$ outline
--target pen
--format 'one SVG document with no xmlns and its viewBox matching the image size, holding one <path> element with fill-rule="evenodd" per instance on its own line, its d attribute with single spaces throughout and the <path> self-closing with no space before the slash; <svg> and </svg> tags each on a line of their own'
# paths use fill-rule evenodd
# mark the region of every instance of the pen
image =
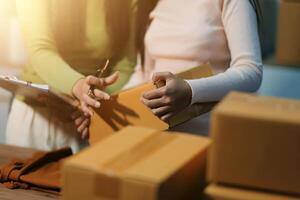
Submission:
<svg viewBox="0 0 300 200">
<path fill-rule="evenodd" d="M 98 78 L 101 78 L 103 75 L 105 71 L 108 67 L 109 65 L 109 61 L 110 63 L 109 59 L 107 59 L 105 65 L 102 69 L 98 69 L 96 72 L 95 76 Z M 95 98 L 94 89 L 96 89 L 94 85 L 92 85 L 89 90 L 88 92 L 88 96 L 93 97 L 91 98 Z"/>
<path fill-rule="evenodd" d="M 108 58 L 107 60 L 104 67 L 102 69 L 98 69 L 95 75 L 96 77 L 101 78 L 103 74 L 109 65 L 109 61 L 110 62 Z"/>
</svg>

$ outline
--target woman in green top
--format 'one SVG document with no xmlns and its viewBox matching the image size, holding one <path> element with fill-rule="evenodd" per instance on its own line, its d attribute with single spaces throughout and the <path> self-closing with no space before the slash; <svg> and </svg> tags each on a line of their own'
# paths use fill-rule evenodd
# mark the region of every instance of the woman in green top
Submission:
<svg viewBox="0 0 300 200">
<path fill-rule="evenodd" d="M 120 90 L 130 77 L 136 64 L 137 50 L 143 51 L 143 35 L 145 31 L 149 11 L 154 7 L 149 0 L 59 0 L 16 0 L 17 11 L 28 50 L 29 60 L 22 73 L 22 79 L 36 83 L 46 83 L 52 88 L 66 94 L 76 97 L 86 115 L 90 114 L 89 106 L 99 107 L 100 105 L 97 100 L 109 98 L 109 94 Z M 7 127 L 6 139 L 9 144 L 31 147 L 47 150 L 56 149 L 65 146 L 70 146 L 77 152 L 85 140 L 81 140 L 78 131 L 86 137 L 88 129 L 84 128 L 89 121 L 88 116 L 74 116 L 76 127 L 73 123 L 65 123 L 58 119 L 57 111 L 24 99 L 19 98 L 13 101 L 12 107 Z M 105 79 L 99 79 L 90 75 L 95 73 L 97 69 L 105 63 L 106 59 L 110 59 L 110 67 L 107 74 L 113 74 Z M 94 91 L 97 98 L 93 100 L 87 93 L 92 84 L 99 89 Z M 99 90 L 105 88 L 105 93 Z"/>
</svg>

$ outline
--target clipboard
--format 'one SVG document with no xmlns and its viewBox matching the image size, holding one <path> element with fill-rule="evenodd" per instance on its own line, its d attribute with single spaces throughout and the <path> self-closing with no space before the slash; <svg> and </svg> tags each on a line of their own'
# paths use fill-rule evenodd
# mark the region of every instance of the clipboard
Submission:
<svg viewBox="0 0 300 200">
<path fill-rule="evenodd" d="M 13 76 L 8 76 L 0 75 L 0 87 L 8 91 L 13 93 L 15 95 L 19 95 L 23 96 L 40 104 L 45 106 L 49 105 L 49 102 L 54 103 L 58 105 L 61 105 L 62 112 L 66 112 L 69 113 L 79 108 L 74 107 L 70 102 L 66 100 L 66 96 L 60 93 L 55 90 L 51 89 L 48 85 L 44 84 L 39 84 L 33 83 L 26 81 L 20 80 Z M 71 98 L 73 97 L 69 97 L 67 98 Z"/>
</svg>

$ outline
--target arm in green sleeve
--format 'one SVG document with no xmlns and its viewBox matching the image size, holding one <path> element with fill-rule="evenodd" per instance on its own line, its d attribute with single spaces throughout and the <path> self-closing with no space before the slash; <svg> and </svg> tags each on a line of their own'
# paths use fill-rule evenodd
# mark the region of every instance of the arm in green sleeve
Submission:
<svg viewBox="0 0 300 200">
<path fill-rule="evenodd" d="M 17 12 L 25 38 L 26 43 L 29 53 L 29 61 L 32 66 L 40 78 L 44 81 L 51 87 L 63 93 L 71 95 L 72 93 L 72 88 L 75 82 L 84 76 L 73 69 L 63 60 L 59 54 L 55 44 L 53 33 L 51 29 L 50 19 L 50 15 L 49 11 L 50 9 L 51 1 L 47 0 L 16 0 Z"/>
<path fill-rule="evenodd" d="M 109 94 L 115 93 L 121 90 L 123 87 L 129 80 L 134 71 L 134 68 L 136 64 L 136 62 L 134 58 L 124 57 L 121 61 L 116 64 L 112 71 L 115 72 L 115 71 L 119 71 L 120 72 L 119 76 L 120 74 L 119 78 L 116 83 L 108 87 L 106 90 Z"/>
</svg>

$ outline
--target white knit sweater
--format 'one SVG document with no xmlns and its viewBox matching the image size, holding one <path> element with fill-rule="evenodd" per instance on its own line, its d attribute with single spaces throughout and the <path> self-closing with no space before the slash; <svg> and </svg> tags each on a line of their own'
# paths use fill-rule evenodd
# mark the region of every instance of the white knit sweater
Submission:
<svg viewBox="0 0 300 200">
<path fill-rule="evenodd" d="M 152 21 L 145 38 L 146 50 L 146 61 L 144 72 L 139 65 L 127 86 L 128 87 L 145 82 L 150 81 L 153 73 L 161 71 L 179 72 L 195 66 L 201 65 L 208 62 L 212 65 L 214 71 L 217 75 L 211 77 L 188 81 L 192 89 L 193 96 L 192 103 L 199 102 L 215 101 L 219 100 L 231 90 L 235 90 L 251 92 L 256 91 L 260 85 L 263 71 L 256 16 L 255 12 L 248 0 L 160 0 L 158 4 L 150 16 Z"/>
</svg>

